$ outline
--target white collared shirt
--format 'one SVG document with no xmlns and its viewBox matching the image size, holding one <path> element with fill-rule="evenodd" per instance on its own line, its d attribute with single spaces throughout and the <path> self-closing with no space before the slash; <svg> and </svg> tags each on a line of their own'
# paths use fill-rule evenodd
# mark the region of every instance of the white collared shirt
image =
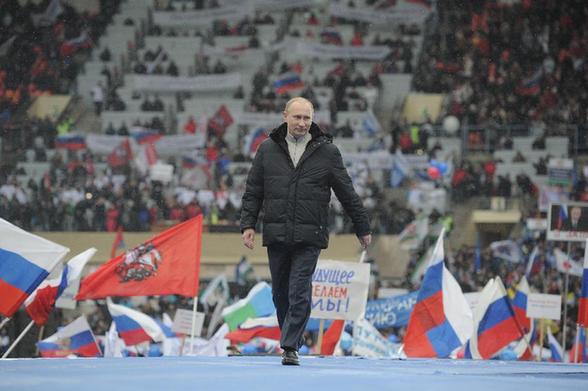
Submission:
<svg viewBox="0 0 588 391">
<path fill-rule="evenodd" d="M 312 138 L 311 134 L 308 131 L 305 135 L 298 138 L 294 137 L 288 133 L 287 133 L 285 138 L 288 146 L 288 150 L 293 163 L 295 168 L 298 163 L 300 158 L 304 152 L 307 145 Z"/>
</svg>

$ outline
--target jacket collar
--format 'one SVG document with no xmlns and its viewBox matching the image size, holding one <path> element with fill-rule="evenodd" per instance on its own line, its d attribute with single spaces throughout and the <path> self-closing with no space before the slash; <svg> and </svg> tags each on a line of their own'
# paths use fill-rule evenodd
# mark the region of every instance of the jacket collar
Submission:
<svg viewBox="0 0 588 391">
<path fill-rule="evenodd" d="M 319 141 L 321 138 L 325 138 L 327 142 L 332 142 L 333 136 L 323 131 L 316 123 L 312 122 L 309 132 L 312 137 L 311 142 Z M 284 122 L 278 127 L 272 130 L 270 134 L 270 138 L 278 144 L 285 143 L 285 139 L 287 132 L 287 124 Z"/>
</svg>

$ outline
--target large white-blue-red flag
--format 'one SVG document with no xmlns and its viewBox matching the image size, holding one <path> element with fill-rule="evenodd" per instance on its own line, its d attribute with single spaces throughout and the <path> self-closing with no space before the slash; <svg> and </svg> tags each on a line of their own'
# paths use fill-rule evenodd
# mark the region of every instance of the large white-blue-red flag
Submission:
<svg viewBox="0 0 588 391">
<path fill-rule="evenodd" d="M 80 278 L 83 268 L 96 252 L 96 248 L 90 248 L 79 254 L 73 258 L 65 265 L 61 269 L 59 277 L 45 280 L 39 286 L 25 301 L 26 310 L 37 326 L 43 326 L 47 321 L 50 314 L 55 305 L 56 301 L 70 284 Z"/>
<path fill-rule="evenodd" d="M 140 343 L 149 341 L 162 342 L 165 337 L 164 331 L 154 319 L 147 315 L 136 310 L 120 305 L 112 303 L 110 299 L 107 299 L 107 306 L 120 337 L 127 346 L 132 346 Z"/>
<path fill-rule="evenodd" d="M 573 347 L 569 352 L 569 362 L 576 363 L 584 363 L 588 362 L 588 351 L 586 341 L 586 337 L 585 328 L 579 327 L 579 331 L 576 336 Z"/>
<path fill-rule="evenodd" d="M 526 313 L 528 297 L 530 291 L 528 282 L 525 276 L 522 277 L 517 287 L 512 303 L 515 316 L 521 327 L 526 334 L 515 346 L 514 350 L 519 360 L 531 360 L 533 357 L 532 346 L 535 341 L 535 329 L 531 319 L 527 317 Z"/>
<path fill-rule="evenodd" d="M 434 249 L 419 292 L 416 303 L 409 319 L 403 350 L 408 357 L 447 357 L 455 350 L 461 347 L 470 337 L 472 333 L 472 314 L 469 306 L 458 283 L 444 264 L 443 237 L 446 229 L 442 229 Z"/>
<path fill-rule="evenodd" d="M 5 220 L 0 219 L 0 314 L 10 318 L 25 300 L 51 272 L 69 251 L 69 249 L 56 243 L 32 234 L 21 229 Z"/>
<path fill-rule="evenodd" d="M 491 358 L 510 343 L 524 337 L 525 333 L 515 317 L 515 313 L 500 277 L 496 277 L 488 282 L 480 295 L 480 298 L 474 312 L 474 331 L 466 347 L 465 358 L 484 359 L 489 359 Z"/>
<path fill-rule="evenodd" d="M 586 245 L 583 266 L 582 281 L 581 294 L 579 299 L 579 303 L 577 321 L 578 324 L 585 328 L 588 327 L 588 239 Z"/>
<path fill-rule="evenodd" d="M 37 343 L 37 346 L 42 357 L 66 357 L 71 355 L 75 355 L 83 357 L 94 357 L 101 356 L 101 352 L 97 343 L 94 335 L 84 315 L 78 318 L 66 326 L 60 329 L 53 335 Z"/>
</svg>

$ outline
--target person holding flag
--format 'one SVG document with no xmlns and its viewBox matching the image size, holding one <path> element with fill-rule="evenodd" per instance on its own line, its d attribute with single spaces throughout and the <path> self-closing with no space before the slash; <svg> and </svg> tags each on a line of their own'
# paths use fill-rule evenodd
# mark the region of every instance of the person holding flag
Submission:
<svg viewBox="0 0 588 391">
<path fill-rule="evenodd" d="M 302 336 L 311 312 L 311 282 L 321 249 L 327 248 L 329 236 L 328 225 L 328 210 L 332 188 L 352 221 L 361 245 L 365 248 L 371 243 L 371 231 L 367 212 L 355 190 L 343 163 L 340 151 L 332 142 L 332 136 L 322 131 L 313 120 L 314 109 L 311 101 L 297 96 L 287 102 L 283 114 L 284 123 L 272 131 L 268 139 L 259 146 L 247 179 L 245 192 L 243 196 L 240 226 L 243 244 L 253 250 L 258 215 L 263 206 L 264 216 L 263 245 L 267 247 L 272 284 L 272 293 L 281 332 L 282 365 L 299 365 L 298 350 L 302 345 Z"/>
</svg>

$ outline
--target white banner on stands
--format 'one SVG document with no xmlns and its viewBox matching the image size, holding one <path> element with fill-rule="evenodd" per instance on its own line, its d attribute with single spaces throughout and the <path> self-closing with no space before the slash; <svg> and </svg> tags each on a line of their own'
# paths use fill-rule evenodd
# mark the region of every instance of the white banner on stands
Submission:
<svg viewBox="0 0 588 391">
<path fill-rule="evenodd" d="M 389 10 L 375 10 L 367 8 L 363 9 L 349 7 L 340 3 L 335 3 L 331 2 L 329 5 L 329 15 L 352 20 L 357 20 L 377 25 L 419 24 L 424 22 L 431 11 L 425 7 L 394 7 Z"/>
<path fill-rule="evenodd" d="M 200 133 L 196 134 L 176 135 L 165 136 L 159 139 L 155 144 L 158 155 L 165 157 L 174 156 L 184 152 L 189 152 L 195 149 L 202 148 L 205 146 L 205 136 Z"/>
<path fill-rule="evenodd" d="M 184 152 L 189 152 L 196 149 L 205 147 L 205 139 L 203 134 L 196 134 L 194 135 L 177 135 L 163 136 L 154 143 L 158 155 L 164 157 L 175 156 Z M 132 139 L 132 137 L 111 135 L 87 134 L 86 141 L 87 148 L 97 155 L 108 155 L 126 139 Z"/>
<path fill-rule="evenodd" d="M 163 92 L 186 91 L 214 91 L 234 89 L 241 85 L 241 78 L 239 73 L 229 73 L 221 75 L 209 75 L 190 77 L 179 77 L 152 75 L 133 75 L 133 85 L 135 90 L 142 91 L 156 91 Z"/>
<path fill-rule="evenodd" d="M 222 6 L 235 6 L 248 8 L 253 6 L 255 10 L 264 11 L 284 11 L 288 9 L 297 8 L 313 7 L 317 6 L 317 0 L 222 0 Z"/>
<path fill-rule="evenodd" d="M 91 134 L 86 135 L 86 144 L 87 148 L 95 154 L 101 155 L 105 155 L 109 154 L 118 146 L 125 140 L 130 137 L 124 136 L 111 135 Z"/>
<path fill-rule="evenodd" d="M 195 11 L 159 11 L 153 12 L 153 20 L 154 24 L 164 27 L 178 27 L 201 26 L 209 26 L 213 20 L 229 20 L 240 19 L 253 13 L 252 8 L 242 6 L 238 7 L 230 6 L 231 7 L 214 8 Z"/>
<path fill-rule="evenodd" d="M 317 5 L 317 0 L 254 0 L 255 10 L 266 11 L 283 11 L 287 9 L 298 8 L 313 7 Z"/>
<path fill-rule="evenodd" d="M 159 162 L 149 167 L 149 173 L 151 180 L 162 181 L 160 182 L 169 183 L 173 178 L 174 166 L 170 164 L 164 164 Z"/>
<path fill-rule="evenodd" d="M 296 46 L 297 53 L 301 55 L 326 59 L 331 59 L 335 58 L 340 59 L 351 59 L 372 60 L 376 61 L 384 59 L 390 52 L 389 48 L 385 46 L 340 46 L 325 44 L 299 41 Z"/>
</svg>

